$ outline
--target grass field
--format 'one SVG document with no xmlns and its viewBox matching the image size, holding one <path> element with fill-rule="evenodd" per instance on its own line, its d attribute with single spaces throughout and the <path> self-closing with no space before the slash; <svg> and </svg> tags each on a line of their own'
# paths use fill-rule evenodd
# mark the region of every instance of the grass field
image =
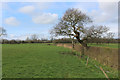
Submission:
<svg viewBox="0 0 120 80">
<path fill-rule="evenodd" d="M 116 70 L 112 70 L 111 68 L 98 64 L 97 62 L 90 59 L 89 60 L 88 66 L 86 66 L 86 58 L 82 59 L 78 58 L 77 56 L 66 54 L 60 54 L 61 52 L 63 53 L 67 52 L 72 52 L 71 50 L 63 47 L 57 47 L 53 45 L 41 44 L 4 44 L 3 47 L 3 51 L 2 55 L 3 55 L 2 61 L 3 61 L 2 65 L 3 69 L 3 78 L 105 78 L 105 76 L 101 70 L 97 67 L 95 67 L 95 65 L 97 66 L 101 65 L 106 72 L 108 76 L 108 77 L 112 78 L 116 78 L 117 76 L 118 75 Z M 78 52 L 77 54 L 79 54 Z"/>
<path fill-rule="evenodd" d="M 115 44 L 109 43 L 111 44 L 105 44 L 107 43 L 103 44 L 99 44 L 93 43 L 89 43 L 88 46 L 93 46 L 100 47 L 113 48 L 120 48 L 120 45 L 119 47 L 117 43 Z"/>
</svg>

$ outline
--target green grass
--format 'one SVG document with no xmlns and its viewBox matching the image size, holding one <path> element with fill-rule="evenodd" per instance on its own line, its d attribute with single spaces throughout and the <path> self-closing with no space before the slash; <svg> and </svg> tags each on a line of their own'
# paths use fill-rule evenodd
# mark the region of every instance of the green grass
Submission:
<svg viewBox="0 0 120 80">
<path fill-rule="evenodd" d="M 90 46 L 100 47 L 113 48 L 119 48 L 120 46 L 119 47 L 117 43 L 115 44 L 109 43 L 111 44 L 105 44 L 107 43 L 102 44 L 90 43 L 87 45 Z"/>
<path fill-rule="evenodd" d="M 87 65 L 86 67 L 86 57 L 85 59 L 81 59 L 76 56 L 67 54 L 59 54 L 62 52 L 69 53 L 67 52 L 72 52 L 71 50 L 63 47 L 57 47 L 53 45 L 41 44 L 4 44 L 2 49 L 3 51 L 2 56 L 3 54 L 2 62 L 3 60 L 2 66 L 3 72 L 3 78 L 105 78 L 104 74 L 102 72 L 99 68 L 95 67 L 95 65 L 99 66 L 98 62 L 94 61 L 95 60 L 89 59 L 88 67 Z M 112 70 L 111 68 L 104 66 L 101 65 L 106 72 L 108 76 L 112 78 L 116 78 L 117 76 L 117 72 L 116 70 Z M 78 52 L 77 54 L 79 54 Z"/>
</svg>

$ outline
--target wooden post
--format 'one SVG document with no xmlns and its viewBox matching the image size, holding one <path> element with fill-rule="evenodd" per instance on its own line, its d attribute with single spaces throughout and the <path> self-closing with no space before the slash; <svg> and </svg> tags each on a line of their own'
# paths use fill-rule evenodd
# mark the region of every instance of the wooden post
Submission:
<svg viewBox="0 0 120 80">
<path fill-rule="evenodd" d="M 102 68 L 101 66 L 100 68 L 101 70 L 104 74 L 108 80 L 110 80 L 105 72 Z"/>
<path fill-rule="evenodd" d="M 87 58 L 86 67 L 88 65 L 88 61 L 89 57 Z"/>
</svg>

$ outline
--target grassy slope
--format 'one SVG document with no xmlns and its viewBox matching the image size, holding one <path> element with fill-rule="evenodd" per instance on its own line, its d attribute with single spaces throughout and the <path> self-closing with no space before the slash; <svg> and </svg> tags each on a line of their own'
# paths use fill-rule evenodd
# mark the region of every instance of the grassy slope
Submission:
<svg viewBox="0 0 120 80">
<path fill-rule="evenodd" d="M 84 65 L 86 64 L 86 60 L 82 59 L 80 59 L 77 57 L 72 55 L 58 54 L 61 52 L 71 52 L 71 50 L 66 48 L 61 47 L 57 47 L 52 45 L 49 46 L 45 44 L 9 44 L 4 44 L 3 47 L 3 78 L 39 78 L 105 78 L 104 74 L 98 69 L 93 65 L 93 63 L 97 65 L 98 65 L 97 62 L 92 62 L 90 59 L 88 66 Z M 106 70 L 110 71 L 111 72 L 107 73 L 109 77 L 113 77 L 112 78 L 117 76 L 117 72 L 115 70 L 113 73 L 111 69 L 107 67 L 102 67 Z"/>
<path fill-rule="evenodd" d="M 93 46 L 100 47 L 113 48 L 118 48 L 119 47 L 118 44 L 111 44 L 113 43 L 107 44 L 99 44 L 93 43 L 89 43 L 88 46 Z"/>
</svg>

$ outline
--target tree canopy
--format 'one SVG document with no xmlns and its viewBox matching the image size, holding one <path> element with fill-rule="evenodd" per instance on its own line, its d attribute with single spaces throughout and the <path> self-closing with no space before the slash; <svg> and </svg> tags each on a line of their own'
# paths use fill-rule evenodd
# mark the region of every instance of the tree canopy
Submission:
<svg viewBox="0 0 120 80">
<path fill-rule="evenodd" d="M 91 23 L 93 22 L 91 18 L 84 13 L 82 12 L 78 9 L 73 8 L 69 8 L 65 13 L 58 23 L 59 24 L 56 24 L 51 32 L 52 33 L 56 35 L 57 36 L 61 35 L 64 36 L 71 36 L 75 37 L 82 46 L 87 47 L 87 40 L 91 38 L 98 38 L 103 37 L 101 36 L 109 30 L 108 27 L 104 26 L 95 26 L 93 25 L 89 27 L 86 27 L 86 24 Z"/>
</svg>

